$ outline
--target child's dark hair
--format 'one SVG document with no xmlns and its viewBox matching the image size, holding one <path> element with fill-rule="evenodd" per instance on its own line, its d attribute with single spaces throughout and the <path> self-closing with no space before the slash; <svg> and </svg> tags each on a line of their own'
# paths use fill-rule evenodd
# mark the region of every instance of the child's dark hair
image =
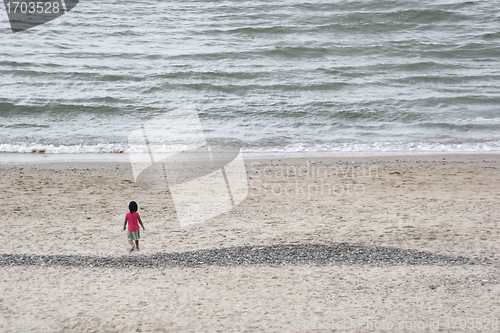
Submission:
<svg viewBox="0 0 500 333">
<path fill-rule="evenodd" d="M 138 206 L 136 202 L 135 201 L 131 201 L 129 204 L 129 209 L 131 213 L 136 212 L 137 212 L 138 208 Z"/>
</svg>

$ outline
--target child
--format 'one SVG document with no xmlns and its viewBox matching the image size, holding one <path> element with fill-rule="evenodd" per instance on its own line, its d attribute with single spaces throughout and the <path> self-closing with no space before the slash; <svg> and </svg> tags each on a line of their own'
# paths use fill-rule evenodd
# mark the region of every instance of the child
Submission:
<svg viewBox="0 0 500 333">
<path fill-rule="evenodd" d="M 124 226 L 123 230 L 126 230 L 127 220 L 129 224 L 127 235 L 129 243 L 133 246 L 130 251 L 134 251 L 135 249 L 139 250 L 139 241 L 140 237 L 138 221 L 144 230 L 145 230 L 141 219 L 138 213 L 137 214 L 138 206 L 134 200 L 129 203 L 129 207 L 130 213 L 126 214 Z M 135 240 L 135 245 L 133 244 Z"/>
</svg>

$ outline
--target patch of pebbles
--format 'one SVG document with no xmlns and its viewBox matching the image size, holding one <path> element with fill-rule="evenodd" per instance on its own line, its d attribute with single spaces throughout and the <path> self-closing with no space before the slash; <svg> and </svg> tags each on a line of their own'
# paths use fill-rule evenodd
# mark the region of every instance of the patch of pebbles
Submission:
<svg viewBox="0 0 500 333">
<path fill-rule="evenodd" d="M 70 255 L 0 254 L 0 266 L 40 266 L 44 267 L 53 266 L 111 268 L 153 268 L 227 266 L 242 266 L 319 265 L 364 265 L 385 266 L 408 265 L 466 265 L 491 264 L 491 260 L 478 258 L 472 259 L 460 256 L 455 257 L 407 249 L 388 247 L 369 247 L 344 243 L 336 243 L 332 244 L 294 244 L 259 246 L 245 246 L 170 253 L 159 253 L 147 255 L 136 254 L 118 257 Z"/>
</svg>

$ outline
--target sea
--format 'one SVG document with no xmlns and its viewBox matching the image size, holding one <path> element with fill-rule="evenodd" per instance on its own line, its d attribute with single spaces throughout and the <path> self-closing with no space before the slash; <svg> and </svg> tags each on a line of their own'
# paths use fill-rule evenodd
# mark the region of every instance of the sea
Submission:
<svg viewBox="0 0 500 333">
<path fill-rule="evenodd" d="M 419 0 L 281 0 L 219 0 L 205 1 L 111 0 L 106 1 L 81 1 L 68 13 L 47 23 L 24 31 L 13 33 L 5 10 L 0 13 L 0 153 L 25 154 L 127 154 L 130 149 L 128 138 L 131 132 L 157 117 L 187 106 L 195 106 L 206 138 L 212 142 L 237 144 L 246 153 L 316 153 L 389 153 L 500 152 L 500 0 Z M 193 148 L 190 142 L 173 145 L 167 143 L 161 149 L 175 151 Z"/>
</svg>

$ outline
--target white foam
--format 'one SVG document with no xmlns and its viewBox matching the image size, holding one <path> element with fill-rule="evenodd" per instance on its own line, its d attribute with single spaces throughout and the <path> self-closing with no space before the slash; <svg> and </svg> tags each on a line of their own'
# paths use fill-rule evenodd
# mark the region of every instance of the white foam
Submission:
<svg viewBox="0 0 500 333">
<path fill-rule="evenodd" d="M 347 152 L 360 153 L 366 152 L 369 153 L 377 153 L 381 152 L 392 153 L 411 153 L 415 152 L 430 153 L 457 152 L 485 152 L 500 151 L 500 141 L 490 141 L 486 142 L 454 143 L 411 142 L 383 142 L 361 143 L 340 143 L 318 144 L 308 144 L 300 143 L 288 145 L 280 148 L 273 149 L 270 147 L 260 147 L 251 151 L 260 152 L 273 151 L 277 152 L 281 151 L 286 152 L 320 152 L 343 153 Z"/>
<path fill-rule="evenodd" d="M 415 152 L 430 153 L 459 152 L 491 152 L 500 151 L 500 141 L 449 143 L 416 142 L 400 142 L 344 143 L 324 143 L 320 144 L 298 143 L 286 145 L 266 146 L 245 146 L 240 149 L 245 153 L 305 153 L 309 152 L 328 153 L 377 153 L 381 152 L 394 153 L 411 153 Z M 0 152 L 5 153 L 31 153 L 54 154 L 100 154 L 105 153 L 109 154 L 124 153 L 124 154 L 142 152 L 126 144 L 70 145 L 57 145 L 49 144 L 47 145 L 35 143 L 30 144 L 26 143 L 20 143 L 16 144 L 0 144 Z M 155 146 L 155 151 L 163 153 L 182 152 L 196 147 L 193 144 L 178 144 L 174 145 L 161 145 Z"/>
<path fill-rule="evenodd" d="M 31 144 L 23 143 L 17 144 L 0 144 L 0 152 L 7 153 L 34 153 L 57 154 L 69 154 L 92 153 L 125 153 L 128 149 L 127 145 L 117 144 L 80 145 L 58 145 L 58 146 L 51 144 L 46 145 L 34 143 Z"/>
</svg>

